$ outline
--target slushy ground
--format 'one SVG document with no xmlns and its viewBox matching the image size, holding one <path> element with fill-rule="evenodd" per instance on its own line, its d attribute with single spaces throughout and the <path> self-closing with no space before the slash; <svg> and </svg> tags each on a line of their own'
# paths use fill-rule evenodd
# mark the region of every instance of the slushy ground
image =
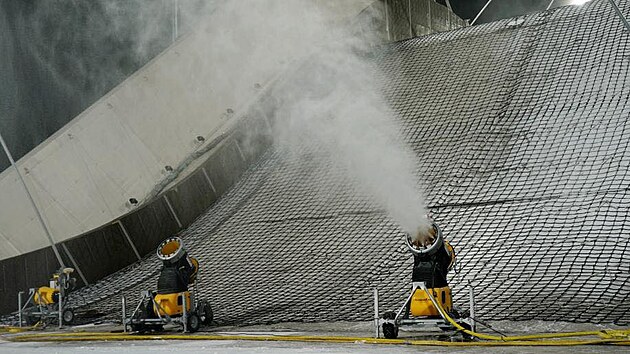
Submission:
<svg viewBox="0 0 630 354">
<path fill-rule="evenodd" d="M 184 352 L 189 353 L 408 353 L 566 353 L 630 353 L 630 347 L 605 346 L 551 347 L 476 347 L 466 348 L 371 344 L 358 343 L 344 343 L 262 342 L 258 341 L 224 340 L 210 340 L 188 341 L 178 340 L 118 341 L 62 342 L 27 342 L 21 343 L 6 341 L 8 335 L 0 336 L 0 353 L 67 353 L 71 354 L 86 353 L 119 353 L 156 354 Z M 372 324 L 367 322 L 336 322 L 332 323 L 287 323 L 241 327 L 212 327 L 206 328 L 197 334 L 228 335 L 287 335 L 372 337 L 374 333 Z M 493 322 L 492 327 L 511 335 L 561 331 L 579 331 L 608 329 L 622 329 L 616 326 L 535 321 L 525 322 Z M 70 328 L 66 331 L 99 331 L 108 332 L 122 327 L 111 324 L 101 324 Z M 401 331 L 400 338 L 433 339 L 428 335 Z M 179 334 L 174 328 L 165 334 Z M 56 332 L 52 327 L 48 332 Z"/>
</svg>

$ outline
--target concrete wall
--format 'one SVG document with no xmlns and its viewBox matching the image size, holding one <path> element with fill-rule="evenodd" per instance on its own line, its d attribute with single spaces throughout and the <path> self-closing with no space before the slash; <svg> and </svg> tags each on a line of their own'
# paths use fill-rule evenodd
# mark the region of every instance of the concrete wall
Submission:
<svg viewBox="0 0 630 354">
<path fill-rule="evenodd" d="M 164 166 L 176 166 L 200 146 L 197 135 L 209 139 L 230 117 L 225 111 L 239 106 L 256 95 L 255 82 L 241 82 L 242 102 L 237 102 L 234 96 L 211 91 L 212 86 L 190 85 L 194 72 L 187 76 L 181 74 L 198 60 L 196 47 L 202 44 L 196 36 L 189 36 L 176 44 L 103 98 L 42 144 L 19 161 L 19 166 L 55 238 L 59 242 L 94 229 L 132 210 L 133 206 L 128 202 L 131 197 L 140 201 L 169 173 Z M 47 245 L 44 233 L 36 218 L 13 169 L 9 169 L 0 175 L 0 241 L 7 246 L 0 249 L 0 260 L 35 250 Z M 265 84 L 274 72 L 263 72 L 253 80 Z"/>
<path fill-rule="evenodd" d="M 466 26 L 467 22 L 461 19 L 446 7 L 432 0 L 387 0 L 383 3 L 387 4 L 387 22 L 385 27 L 387 39 L 391 41 L 397 41 L 438 32 L 446 31 Z"/>
<path fill-rule="evenodd" d="M 255 66 L 251 65 L 255 58 L 227 53 L 212 54 L 210 39 L 203 35 L 193 34 L 183 38 L 132 76 L 19 161 L 19 166 L 57 242 L 63 241 L 101 226 L 134 209 L 128 201 L 132 197 L 142 202 L 164 179 L 168 180 L 170 167 L 176 168 L 196 151 L 204 148 L 196 137 L 201 136 L 209 143 L 218 132 L 220 127 L 256 97 L 265 85 L 281 70 L 282 64 L 275 62 L 266 62 Z M 0 249 L 0 260 L 46 247 L 48 242 L 13 169 L 9 169 L 0 174 L 0 242 L 6 246 Z M 367 0 L 356 0 L 339 7 L 339 19 L 352 18 L 366 6 Z M 218 72 L 212 69 L 213 65 L 228 59 L 235 72 Z"/>
</svg>

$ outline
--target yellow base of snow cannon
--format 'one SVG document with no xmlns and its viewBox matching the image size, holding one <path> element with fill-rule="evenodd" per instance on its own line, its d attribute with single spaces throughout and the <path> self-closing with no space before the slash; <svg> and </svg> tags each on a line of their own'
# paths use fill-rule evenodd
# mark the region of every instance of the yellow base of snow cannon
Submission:
<svg viewBox="0 0 630 354">
<path fill-rule="evenodd" d="M 410 310 L 412 316 L 418 316 L 435 317 L 440 316 L 440 312 L 433 304 L 431 300 L 425 291 L 421 289 L 417 289 L 414 293 L 411 300 Z M 451 290 L 448 286 L 446 287 L 429 289 L 434 298 L 439 301 L 442 308 L 449 312 L 452 312 L 452 301 Z"/>
</svg>

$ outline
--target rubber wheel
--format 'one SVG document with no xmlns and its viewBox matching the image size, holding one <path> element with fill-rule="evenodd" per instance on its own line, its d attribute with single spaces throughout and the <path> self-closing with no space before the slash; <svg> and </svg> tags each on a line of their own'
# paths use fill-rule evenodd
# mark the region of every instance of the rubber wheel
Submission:
<svg viewBox="0 0 630 354">
<path fill-rule="evenodd" d="M 71 309 L 64 309 L 62 313 L 62 318 L 63 324 L 72 324 L 73 321 L 75 316 L 73 310 Z"/>
<path fill-rule="evenodd" d="M 144 333 L 146 330 L 144 324 L 140 323 L 135 323 L 137 324 L 132 323 L 131 325 L 130 323 L 131 331 L 133 332 Z"/>
<path fill-rule="evenodd" d="M 137 311 L 134 315 L 130 324 L 131 331 L 141 333 L 143 333 L 149 330 L 148 326 L 144 325 L 146 324 L 141 321 L 148 318 L 147 309 L 147 302 L 141 304 Z"/>
<path fill-rule="evenodd" d="M 464 340 L 465 341 L 469 342 L 474 340 L 475 338 L 475 337 L 469 334 L 462 331 L 460 331 Z M 458 324 L 467 330 L 471 332 L 472 328 L 468 323 L 464 322 L 458 322 Z"/>
<path fill-rule="evenodd" d="M 201 325 L 201 320 L 199 316 L 195 313 L 191 313 L 188 315 L 187 322 L 187 330 L 189 333 L 193 333 L 198 331 Z"/>
<path fill-rule="evenodd" d="M 399 329 L 397 325 L 389 323 L 386 323 L 382 324 L 382 330 L 383 334 L 386 339 L 397 339 L 399 331 Z M 382 318 L 388 320 L 393 320 L 396 318 L 396 314 L 392 311 L 388 311 L 383 314 Z"/>
<path fill-rule="evenodd" d="M 201 321 L 202 325 L 210 325 L 213 319 L 213 312 L 211 307 L 209 303 L 208 303 L 204 301 L 200 304 L 198 311 Z"/>
<path fill-rule="evenodd" d="M 39 316 L 31 315 L 26 315 L 24 319 L 26 323 L 27 326 L 33 326 L 37 324 L 40 320 L 40 318 Z"/>
<path fill-rule="evenodd" d="M 398 327 L 395 325 L 386 323 L 382 325 L 382 329 L 384 337 L 387 339 L 397 339 L 398 335 Z"/>
</svg>

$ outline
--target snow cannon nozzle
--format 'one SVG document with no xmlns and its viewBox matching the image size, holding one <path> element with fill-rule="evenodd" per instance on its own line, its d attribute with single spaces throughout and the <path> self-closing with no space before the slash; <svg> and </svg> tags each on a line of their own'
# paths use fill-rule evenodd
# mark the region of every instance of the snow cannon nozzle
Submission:
<svg viewBox="0 0 630 354">
<path fill-rule="evenodd" d="M 159 259 L 166 263 L 166 262 L 175 263 L 181 259 L 186 253 L 183 242 L 180 237 L 172 237 L 165 240 L 158 246 L 157 251 L 157 255 Z"/>
<path fill-rule="evenodd" d="M 406 233 L 405 240 L 405 244 L 411 253 L 418 256 L 423 255 L 433 255 L 444 243 L 441 230 L 435 222 L 431 221 L 431 226 L 428 231 L 424 232 L 420 231 L 417 234 L 413 235 Z"/>
</svg>

